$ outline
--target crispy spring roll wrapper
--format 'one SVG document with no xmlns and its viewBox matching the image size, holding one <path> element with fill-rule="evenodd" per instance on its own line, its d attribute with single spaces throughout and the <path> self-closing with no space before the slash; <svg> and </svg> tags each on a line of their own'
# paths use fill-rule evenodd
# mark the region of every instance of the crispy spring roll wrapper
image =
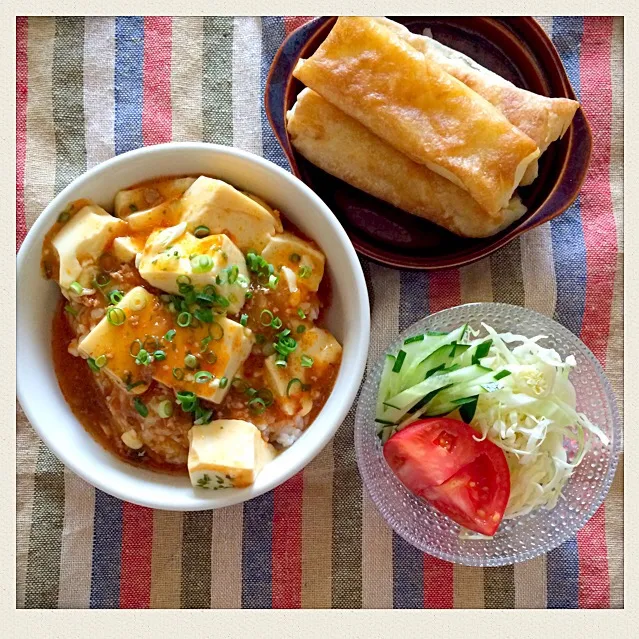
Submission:
<svg viewBox="0 0 639 639">
<path fill-rule="evenodd" d="M 566 98 L 550 98 L 519 88 L 499 75 L 483 67 L 469 57 L 436 41 L 429 37 L 412 33 L 404 26 L 386 18 L 373 18 L 379 24 L 389 29 L 419 51 L 440 65 L 445 71 L 459 80 L 483 97 L 504 114 L 509 121 L 532 139 L 543 154 L 551 143 L 561 138 L 569 127 L 580 103 Z M 538 161 L 533 161 L 526 170 L 520 185 L 529 185 L 537 177 Z"/>
<path fill-rule="evenodd" d="M 294 72 L 295 77 L 397 149 L 467 191 L 491 215 L 499 215 L 499 211 L 507 206 L 528 165 L 538 157 L 539 150 L 535 142 L 515 127 L 490 103 L 402 39 L 370 18 L 340 17 L 326 39 L 309 59 L 299 61 Z"/>
<path fill-rule="evenodd" d="M 412 214 L 422 217 L 464 237 L 483 237 L 495 234 L 522 216 L 526 209 L 517 196 L 513 197 L 508 206 L 494 216 L 489 215 L 463 190 L 423 165 L 416 163 L 375 135 L 354 119 L 345 114 L 313 91 L 307 88 L 298 95 L 297 101 L 287 115 L 287 126 L 292 144 L 306 159 L 328 173 L 372 195 Z"/>
</svg>

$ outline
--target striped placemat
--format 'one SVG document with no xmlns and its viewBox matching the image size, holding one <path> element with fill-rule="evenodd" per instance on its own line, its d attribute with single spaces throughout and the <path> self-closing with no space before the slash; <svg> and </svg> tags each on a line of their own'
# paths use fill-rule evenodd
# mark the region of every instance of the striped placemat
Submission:
<svg viewBox="0 0 639 639">
<path fill-rule="evenodd" d="M 142 608 L 275 607 L 396 608 L 623 607 L 622 522 L 622 466 L 604 505 L 577 536 L 543 557 L 513 567 L 478 569 L 455 566 L 420 553 L 389 530 L 364 492 L 354 459 L 352 411 L 328 447 L 301 473 L 272 492 L 241 505 L 213 512 L 186 514 L 154 511 L 122 502 L 92 488 L 63 467 L 41 443 L 19 411 L 18 418 L 17 606 L 32 608 Z M 169 141 L 201 140 L 237 146 L 287 166 L 263 113 L 262 93 L 270 62 L 285 35 L 306 20 L 299 17 L 190 17 L 44 18 L 17 19 L 17 245 L 45 205 L 75 177 L 106 158 L 141 146 Z M 591 167 L 579 199 L 564 215 L 515 241 L 491 257 L 465 268 L 431 274 L 396 271 L 362 259 L 373 306 L 370 354 L 374 361 L 396 334 L 427 313 L 464 302 L 492 300 L 524 305 L 553 317 L 580 336 L 602 362 L 621 403 L 623 374 L 622 325 L 623 22 L 620 18 L 558 17 L 539 19 L 553 39 L 592 126 L 595 143 Z"/>
</svg>

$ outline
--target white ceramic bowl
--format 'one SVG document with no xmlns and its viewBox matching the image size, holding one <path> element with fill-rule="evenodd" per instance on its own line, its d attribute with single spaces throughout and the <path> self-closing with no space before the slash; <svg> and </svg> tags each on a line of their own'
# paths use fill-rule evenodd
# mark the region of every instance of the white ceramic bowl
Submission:
<svg viewBox="0 0 639 639">
<path fill-rule="evenodd" d="M 314 192 L 290 173 L 259 157 L 234 148 L 201 143 L 177 143 L 146 147 L 113 158 L 88 171 L 63 190 L 42 213 L 24 241 L 17 258 L 18 300 L 17 352 L 18 356 L 17 383 L 18 399 L 33 427 L 52 452 L 75 473 L 106 493 L 140 505 L 167 510 L 206 510 L 242 502 L 271 490 L 297 473 L 319 453 L 340 426 L 354 400 L 362 377 L 367 356 L 370 324 L 367 288 L 358 258 L 345 232 L 330 210 Z M 116 191 L 139 182 L 161 176 L 203 174 L 214 176 L 255 194 L 280 210 L 308 236 L 319 244 L 327 259 L 327 276 L 331 278 L 332 302 L 325 323 L 343 345 L 343 359 L 334 390 L 319 415 L 297 442 L 264 468 L 252 487 L 212 493 L 193 490 L 187 477 L 164 475 L 127 464 L 98 444 L 76 419 L 59 389 L 51 359 L 51 329 L 55 304 L 60 294 L 56 284 L 43 279 L 40 272 L 40 254 L 44 236 L 66 204 L 79 198 L 89 198 L 111 211 Z"/>
</svg>

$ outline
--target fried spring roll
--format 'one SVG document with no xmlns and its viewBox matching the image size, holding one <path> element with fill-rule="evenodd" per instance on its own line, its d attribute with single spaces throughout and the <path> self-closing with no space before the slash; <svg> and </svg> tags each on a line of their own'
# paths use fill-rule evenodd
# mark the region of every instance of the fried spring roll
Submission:
<svg viewBox="0 0 639 639">
<path fill-rule="evenodd" d="M 495 234 L 522 216 L 526 209 L 516 195 L 507 206 L 492 217 L 483 211 L 468 193 L 423 165 L 416 163 L 375 135 L 361 124 L 335 107 L 309 88 L 302 91 L 287 116 L 288 130 L 292 144 L 308 160 L 323 170 L 348 183 L 403 210 L 431 221 L 461 236 L 470 237 L 483 237 Z"/>
<path fill-rule="evenodd" d="M 570 125 L 579 105 L 576 101 L 565 98 L 550 98 L 519 88 L 499 75 L 483 67 L 469 57 L 436 41 L 429 37 L 412 33 L 404 26 L 386 18 L 373 18 L 379 24 L 387 28 L 422 53 L 440 65 L 445 71 L 459 80 L 483 97 L 504 114 L 509 121 L 532 139 L 543 154 L 551 143 L 561 138 Z M 537 175 L 538 163 L 534 160 L 526 170 L 520 185 L 527 185 L 533 182 Z"/>
<path fill-rule="evenodd" d="M 539 149 L 533 140 L 510 123 L 500 111 L 470 88 L 443 70 L 441 66 L 370 17 L 340 17 L 326 39 L 309 59 L 299 61 L 293 73 L 299 80 L 398 150 L 467 191 L 489 215 L 499 216 L 501 210 L 507 206 L 526 169 L 539 155 Z"/>
</svg>

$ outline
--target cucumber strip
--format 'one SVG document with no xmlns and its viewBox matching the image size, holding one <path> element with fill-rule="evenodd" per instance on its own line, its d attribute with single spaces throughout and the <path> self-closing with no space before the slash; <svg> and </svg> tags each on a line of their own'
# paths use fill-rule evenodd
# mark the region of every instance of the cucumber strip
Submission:
<svg viewBox="0 0 639 639">
<path fill-rule="evenodd" d="M 403 391 L 383 402 L 387 409 L 384 418 L 397 422 L 422 399 L 434 390 L 438 390 L 450 384 L 456 384 L 467 383 L 483 376 L 485 370 L 479 366 L 470 366 L 453 372 L 434 375 L 408 389 Z"/>
<path fill-rule="evenodd" d="M 476 396 L 473 401 L 464 404 L 459 408 L 459 412 L 462 419 L 468 425 L 472 420 L 476 411 L 478 399 Z"/>
<path fill-rule="evenodd" d="M 437 371 L 443 369 L 451 360 L 452 352 L 454 352 L 454 346 L 451 352 L 450 344 L 445 344 L 432 353 L 421 361 L 416 369 L 415 376 L 420 378 L 420 381 L 428 377 Z"/>
<path fill-rule="evenodd" d="M 475 352 L 472 357 L 471 364 L 479 364 L 481 359 L 487 356 L 489 352 L 492 345 L 492 339 L 488 339 L 476 346 Z"/>
<path fill-rule="evenodd" d="M 420 334 L 412 337 L 408 338 L 404 341 L 404 345 L 407 345 L 411 343 L 417 342 L 424 341 L 424 340 L 426 336 L 424 334 Z"/>
<path fill-rule="evenodd" d="M 383 418 L 384 408 L 383 402 L 389 397 L 390 375 L 395 362 L 395 358 L 393 355 L 387 354 L 385 360 L 378 391 L 376 410 L 376 418 Z"/>
<path fill-rule="evenodd" d="M 381 443 L 383 446 L 394 433 L 394 427 L 390 426 L 386 426 L 381 432 Z"/>
<path fill-rule="evenodd" d="M 430 340 L 426 339 L 423 342 L 415 343 L 420 346 L 419 357 L 412 357 L 408 365 L 404 364 L 402 375 L 403 379 L 402 390 L 405 390 L 417 384 L 423 380 L 427 371 L 420 366 L 423 361 L 433 354 L 440 348 L 446 345 L 461 341 L 466 332 L 467 325 L 463 325 L 447 334 L 439 336 L 433 336 Z"/>
</svg>

